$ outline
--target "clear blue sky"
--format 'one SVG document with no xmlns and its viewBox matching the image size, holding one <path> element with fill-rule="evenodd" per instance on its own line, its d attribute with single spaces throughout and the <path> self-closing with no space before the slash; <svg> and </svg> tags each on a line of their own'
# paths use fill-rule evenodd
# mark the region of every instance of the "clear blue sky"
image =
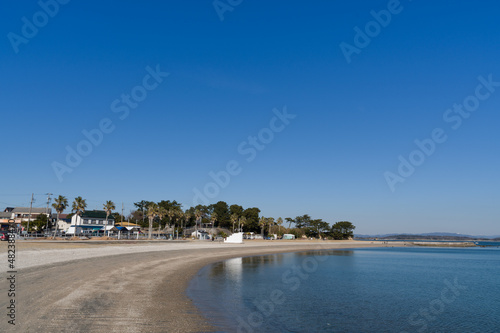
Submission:
<svg viewBox="0 0 500 333">
<path fill-rule="evenodd" d="M 391 1 L 245 1 L 219 16 L 211 1 L 73 1 L 48 8 L 53 17 L 42 13 L 37 1 L 11 1 L 1 9 L 0 107 L 2 111 L 2 150 L 0 206 L 27 206 L 32 192 L 36 193 L 35 207 L 44 207 L 46 192 L 87 199 L 90 209 L 101 208 L 106 199 L 124 205 L 127 213 L 137 200 L 177 200 L 187 208 L 193 204 L 194 187 L 202 191 L 212 180 L 208 173 L 223 171 L 230 160 L 239 162 L 239 174 L 231 176 L 229 185 L 219 187 L 210 202 L 224 201 L 262 209 L 263 216 L 292 217 L 306 213 L 329 222 L 348 220 L 357 225 L 356 233 L 425 232 L 439 231 L 494 235 L 500 234 L 500 153 L 500 86 L 479 87 L 480 99 L 475 96 L 480 76 L 500 83 L 499 2 L 401 1 L 399 5 Z M 407 159 L 418 148 L 413 141 L 428 139 L 435 128 L 442 128 L 446 139 L 403 181 L 388 185 L 385 172 L 398 176 L 399 155 Z M 71 172 L 56 176 L 54 162 L 66 165 L 66 146 L 76 149 L 86 139 L 81 131 L 97 129 L 102 119 L 109 119 L 113 128 Z M 272 109 L 284 110 L 297 116 L 285 126 L 276 121 L 272 140 L 268 129 L 275 114 Z M 356 26 L 365 33 L 368 24 L 370 43 L 358 36 L 358 50 L 346 59 L 340 45 L 356 47 Z M 446 111 L 466 100 L 473 109 L 457 128 L 459 114 Z M 267 142 L 251 161 L 249 136 L 259 135 Z M 122 94 L 129 96 L 133 90 L 140 102 L 132 108 L 121 101 Z M 148 68 L 170 73 L 158 83 L 148 76 Z M 390 13 L 390 22 L 376 23 L 371 11 Z M 39 26 L 36 35 L 29 29 L 34 20 Z M 143 78 L 151 90 L 143 89 Z"/>
</svg>

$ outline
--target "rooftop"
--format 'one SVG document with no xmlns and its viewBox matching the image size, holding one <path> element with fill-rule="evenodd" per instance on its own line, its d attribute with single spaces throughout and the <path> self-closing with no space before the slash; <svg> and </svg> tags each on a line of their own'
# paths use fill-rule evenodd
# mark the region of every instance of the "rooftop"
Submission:
<svg viewBox="0 0 500 333">
<path fill-rule="evenodd" d="M 30 208 L 28 207 L 16 207 L 11 211 L 14 213 L 24 213 L 28 214 L 30 212 Z M 31 208 L 31 214 L 43 214 L 47 212 L 46 208 Z M 51 208 L 48 209 L 49 215 L 51 212 Z"/>
<path fill-rule="evenodd" d="M 85 211 L 81 216 L 82 218 L 101 219 L 106 219 L 106 213 L 105 211 L 97 210 L 92 210 L 90 211 Z M 108 216 L 108 220 L 114 220 L 114 218 L 111 214 Z"/>
<path fill-rule="evenodd" d="M 133 223 L 127 222 L 120 222 L 115 224 L 118 226 L 127 227 L 141 227 L 138 225 Z"/>
</svg>

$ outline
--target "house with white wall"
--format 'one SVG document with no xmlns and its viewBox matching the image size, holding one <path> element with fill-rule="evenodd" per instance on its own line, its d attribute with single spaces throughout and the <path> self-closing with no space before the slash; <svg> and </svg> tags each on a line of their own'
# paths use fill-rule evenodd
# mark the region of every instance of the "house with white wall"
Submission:
<svg viewBox="0 0 500 333">
<path fill-rule="evenodd" d="M 60 231 L 67 232 L 71 225 L 71 218 L 67 218 L 68 214 L 59 214 L 59 219 L 57 219 L 57 214 L 53 214 L 53 219 L 56 221 L 57 225 L 57 230 Z"/>
<path fill-rule="evenodd" d="M 11 219 L 15 219 L 16 223 L 26 222 L 30 219 L 32 221 L 36 219 L 38 215 L 42 214 L 46 215 L 50 219 L 52 215 L 52 211 L 51 208 L 40 208 L 20 207 L 13 208 L 9 208 L 5 210 L 11 212 Z"/>
<path fill-rule="evenodd" d="M 115 230 L 114 227 L 115 221 L 113 216 L 109 215 L 106 222 L 106 212 L 99 210 L 93 210 L 91 211 L 86 211 L 79 215 L 73 215 L 71 219 L 71 225 L 66 232 L 68 234 L 89 234 L 96 233 L 100 231 L 103 231 L 105 226 L 107 231 L 111 230 Z"/>
</svg>

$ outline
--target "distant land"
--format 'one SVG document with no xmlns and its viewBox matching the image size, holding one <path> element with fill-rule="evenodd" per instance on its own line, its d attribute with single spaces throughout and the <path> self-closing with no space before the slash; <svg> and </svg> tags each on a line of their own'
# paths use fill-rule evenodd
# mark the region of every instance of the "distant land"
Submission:
<svg viewBox="0 0 500 333">
<path fill-rule="evenodd" d="M 500 241 L 500 235 L 491 236 L 479 235 L 475 236 L 455 233 L 435 232 L 437 233 L 410 234 L 387 234 L 371 235 L 355 234 L 354 237 L 356 239 L 375 239 L 394 240 L 455 240 L 459 241 L 464 240 L 483 240 Z"/>
</svg>

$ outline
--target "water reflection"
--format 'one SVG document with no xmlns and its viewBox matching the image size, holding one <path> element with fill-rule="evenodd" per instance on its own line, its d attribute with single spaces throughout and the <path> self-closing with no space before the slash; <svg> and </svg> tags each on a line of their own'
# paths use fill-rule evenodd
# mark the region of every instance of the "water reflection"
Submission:
<svg viewBox="0 0 500 333">
<path fill-rule="evenodd" d="M 495 311 L 498 307 L 498 300 L 491 296 L 500 294 L 497 278 L 499 274 L 500 250 L 478 249 L 427 249 L 413 248 L 344 250 L 321 250 L 237 258 L 205 267 L 192 283 L 188 293 L 206 316 L 225 332 L 348 332 L 400 332 L 413 327 L 417 321 L 410 321 L 414 312 L 429 308 L 430 304 L 440 297 L 444 280 L 453 281 L 457 276 L 461 285 L 467 287 L 470 293 L 462 292 L 452 305 L 446 304 L 446 311 L 440 314 L 439 320 L 429 321 L 429 332 L 438 332 L 452 331 L 450 324 L 459 331 L 498 332 L 499 321 Z"/>
<path fill-rule="evenodd" d="M 354 250 L 338 250 L 324 249 L 290 253 L 283 253 L 235 258 L 215 263 L 204 268 L 197 279 L 191 283 L 189 294 L 196 294 L 197 303 L 208 316 L 227 327 L 234 325 L 235 315 L 253 313 L 258 307 L 255 301 L 264 302 L 269 301 L 273 290 L 281 290 L 287 298 L 292 296 L 302 298 L 305 294 L 297 293 L 296 286 L 298 285 L 302 291 L 309 289 L 306 281 L 311 280 L 322 281 L 323 284 L 334 283 L 337 275 L 317 273 L 327 267 L 339 273 L 344 272 L 345 268 L 354 265 L 355 254 Z M 353 280 L 352 276 L 349 280 Z"/>
<path fill-rule="evenodd" d="M 318 250 L 314 251 L 310 251 L 300 252 L 295 253 L 296 256 L 354 256 L 355 251 L 349 250 Z"/>
<path fill-rule="evenodd" d="M 261 270 L 263 265 L 274 265 L 279 266 L 283 263 L 285 256 L 282 254 L 275 254 L 273 255 L 255 256 L 239 258 L 235 258 L 231 259 L 221 262 L 216 263 L 210 266 L 208 273 L 210 277 L 215 277 L 224 274 L 229 278 L 235 280 L 240 279 L 243 271 L 248 272 L 256 272 Z"/>
<path fill-rule="evenodd" d="M 329 257 L 333 256 L 350 257 L 354 256 L 355 252 L 352 250 L 315 250 L 313 251 L 307 251 L 283 254 L 276 254 L 235 258 L 213 264 L 214 265 L 209 266 L 207 273 L 209 277 L 215 277 L 223 275 L 228 279 L 234 282 L 240 282 L 243 274 L 252 272 L 257 273 L 272 266 L 277 267 L 281 267 L 287 264 L 292 265 L 298 258 L 309 257 Z"/>
</svg>

